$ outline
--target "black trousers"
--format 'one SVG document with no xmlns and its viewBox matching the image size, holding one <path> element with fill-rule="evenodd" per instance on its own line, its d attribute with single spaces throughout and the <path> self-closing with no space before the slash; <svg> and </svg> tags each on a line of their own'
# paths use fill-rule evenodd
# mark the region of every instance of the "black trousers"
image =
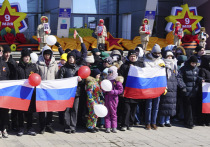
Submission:
<svg viewBox="0 0 210 147">
<path fill-rule="evenodd" d="M 184 107 L 184 121 L 186 125 L 194 125 L 196 123 L 197 113 L 197 105 L 196 107 L 197 103 L 197 97 L 184 97 L 183 101 Z"/>
<path fill-rule="evenodd" d="M 74 104 L 73 103 L 73 108 L 67 108 L 64 113 L 64 125 L 65 129 L 67 129 L 76 130 L 77 120 L 78 109 L 79 101 L 79 97 L 75 97 Z"/>
<path fill-rule="evenodd" d="M 9 109 L 1 108 L 0 109 L 0 130 L 2 131 L 6 129 L 8 129 L 9 119 Z"/>
<path fill-rule="evenodd" d="M 33 113 L 31 112 L 25 111 L 13 110 L 13 112 L 16 112 L 14 113 L 17 115 L 12 117 L 16 117 L 17 123 L 16 121 L 17 128 L 24 128 L 24 121 L 26 117 L 27 125 L 27 129 L 28 129 L 32 128 L 33 118 Z"/>
<path fill-rule="evenodd" d="M 137 105 L 137 103 L 134 103 L 124 102 L 124 107 L 123 111 L 122 122 L 121 126 L 124 127 L 132 127 L 134 124 L 136 111 Z"/>
<path fill-rule="evenodd" d="M 53 112 L 39 112 L 39 119 L 40 129 L 42 129 L 46 127 L 46 126 L 51 127 L 52 127 L 53 116 Z"/>
</svg>

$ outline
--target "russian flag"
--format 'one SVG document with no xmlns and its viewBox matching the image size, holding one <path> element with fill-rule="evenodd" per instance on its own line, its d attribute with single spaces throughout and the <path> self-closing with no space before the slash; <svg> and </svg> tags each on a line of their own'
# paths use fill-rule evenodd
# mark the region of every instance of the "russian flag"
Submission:
<svg viewBox="0 0 210 147">
<path fill-rule="evenodd" d="M 17 110 L 28 111 L 28 110 L 33 92 L 34 88 L 33 87 L 29 85 L 28 80 L 6 80 L 4 81 L 0 81 L 0 107 L 3 108 L 13 109 Z"/>
<path fill-rule="evenodd" d="M 151 67 L 142 68 L 135 66 L 131 65 L 129 71 L 128 76 L 126 82 L 124 93 L 124 97 L 128 98 L 137 99 L 147 99 L 154 98 L 158 97 L 163 94 L 166 88 L 167 84 L 166 73 L 165 68 L 160 67 L 156 67 L 150 68 Z"/>
<path fill-rule="evenodd" d="M 36 108 L 37 112 L 46 112 L 59 111 L 63 111 L 68 107 L 72 108 L 73 106 L 75 96 L 77 88 L 78 83 L 77 79 L 79 78 L 77 77 L 71 77 L 73 78 L 58 79 L 54 80 L 50 80 L 42 81 L 40 85 L 36 87 Z"/>
<path fill-rule="evenodd" d="M 202 83 L 202 113 L 210 113 L 210 83 L 204 83 L 206 82 Z"/>
</svg>

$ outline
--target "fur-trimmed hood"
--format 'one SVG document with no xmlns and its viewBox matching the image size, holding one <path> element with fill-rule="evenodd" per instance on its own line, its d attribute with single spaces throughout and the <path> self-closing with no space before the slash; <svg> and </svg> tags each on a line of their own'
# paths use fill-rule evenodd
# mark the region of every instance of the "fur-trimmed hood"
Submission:
<svg viewBox="0 0 210 147">
<path fill-rule="evenodd" d="M 92 76 L 88 76 L 86 79 L 86 82 L 96 82 L 96 79 L 93 77 Z"/>
<path fill-rule="evenodd" d="M 120 76 L 118 76 L 115 80 L 122 83 L 124 82 L 124 77 Z"/>
</svg>

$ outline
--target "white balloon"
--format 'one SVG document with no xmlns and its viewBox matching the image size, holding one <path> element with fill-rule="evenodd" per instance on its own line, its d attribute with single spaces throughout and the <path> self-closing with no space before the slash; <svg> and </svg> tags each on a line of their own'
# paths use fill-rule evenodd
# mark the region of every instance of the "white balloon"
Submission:
<svg viewBox="0 0 210 147">
<path fill-rule="evenodd" d="M 36 63 L 38 60 L 38 55 L 36 53 L 32 53 L 30 54 L 31 60 L 32 63 Z"/>
<path fill-rule="evenodd" d="M 108 91 L 107 92 L 112 90 L 112 84 L 108 79 L 107 81 L 106 79 L 102 81 L 101 83 L 101 87 L 104 91 Z"/>
<path fill-rule="evenodd" d="M 95 104 L 94 106 L 94 110 L 95 114 L 99 117 L 104 117 L 108 114 L 108 110 L 107 109 L 104 105 L 100 104 Z"/>
<path fill-rule="evenodd" d="M 52 35 L 48 35 L 50 36 L 47 36 L 46 41 L 47 44 L 51 46 L 55 44 L 57 41 L 56 37 Z"/>
</svg>

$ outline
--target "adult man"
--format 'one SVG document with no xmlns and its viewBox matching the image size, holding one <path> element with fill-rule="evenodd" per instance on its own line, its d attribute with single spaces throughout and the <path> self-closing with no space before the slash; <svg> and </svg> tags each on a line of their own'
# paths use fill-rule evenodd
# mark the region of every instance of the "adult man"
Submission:
<svg viewBox="0 0 210 147">
<path fill-rule="evenodd" d="M 124 105 L 123 110 L 122 120 L 121 127 L 121 131 L 126 131 L 126 129 L 132 130 L 133 125 L 134 125 L 136 109 L 138 102 L 138 100 L 124 97 L 123 100 Z M 124 77 L 125 81 L 123 84 L 124 89 L 127 78 L 130 66 L 132 65 L 140 67 L 144 67 L 144 65 L 142 61 L 137 61 L 137 54 L 135 50 L 130 50 L 127 57 L 128 60 L 123 64 L 121 66 L 119 70 L 119 75 Z"/>
</svg>

